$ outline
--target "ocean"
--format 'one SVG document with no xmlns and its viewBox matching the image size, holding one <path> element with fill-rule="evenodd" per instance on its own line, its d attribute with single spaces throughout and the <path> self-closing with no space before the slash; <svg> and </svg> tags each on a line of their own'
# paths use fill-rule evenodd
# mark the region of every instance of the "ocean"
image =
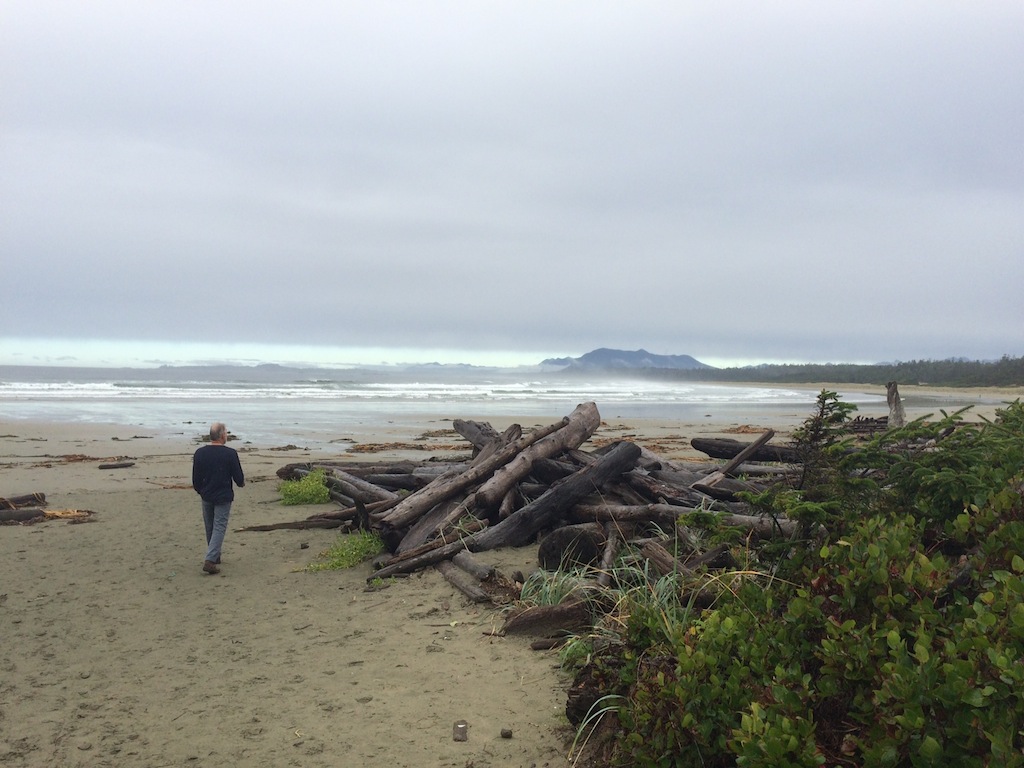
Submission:
<svg viewBox="0 0 1024 768">
<path fill-rule="evenodd" d="M 810 414 L 817 393 L 814 389 L 654 381 L 638 379 L 568 376 L 530 369 L 477 369 L 459 366 L 418 366 L 411 368 L 295 369 L 278 366 L 222 366 L 168 367 L 153 369 L 43 368 L 0 366 L 0 414 L 7 420 L 131 425 L 159 433 L 202 433 L 211 421 L 223 421 L 234 432 L 257 444 L 280 445 L 302 441 L 307 447 L 337 449 L 339 440 L 372 433 L 385 424 L 395 426 L 437 420 L 439 429 L 454 418 L 501 421 L 519 417 L 535 419 L 537 424 L 551 423 L 570 413 L 580 402 L 595 401 L 603 418 L 692 422 L 711 416 L 722 421 L 756 409 L 770 427 L 773 414 Z M 852 391 L 840 393 L 845 401 L 885 412 L 885 397 Z"/>
</svg>

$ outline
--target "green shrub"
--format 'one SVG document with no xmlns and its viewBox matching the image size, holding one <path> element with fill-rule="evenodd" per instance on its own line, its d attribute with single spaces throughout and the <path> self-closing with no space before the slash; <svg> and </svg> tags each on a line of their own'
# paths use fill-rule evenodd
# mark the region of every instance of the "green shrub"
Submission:
<svg viewBox="0 0 1024 768">
<path fill-rule="evenodd" d="M 324 504 L 330 502 L 330 492 L 325 481 L 326 476 L 323 469 L 314 469 L 298 480 L 287 480 L 280 483 L 279 488 L 282 498 L 282 504 L 290 505 Z"/>
<path fill-rule="evenodd" d="M 933 424 L 917 422 L 882 436 L 854 453 L 847 452 L 839 434 L 819 431 L 817 464 L 803 488 L 784 491 L 760 500 L 771 512 L 819 526 L 816 534 L 789 543 L 788 560 L 782 564 L 780 550 L 745 552 L 751 570 L 725 577 L 713 607 L 702 611 L 671 609 L 665 594 L 646 604 L 631 604 L 620 621 L 622 646 L 609 645 L 616 653 L 622 694 L 617 711 L 623 733 L 615 748 L 618 766 L 806 766 L 829 765 L 913 766 L 1024 766 L 1024 410 L 1018 401 L 1001 412 L 992 424 L 963 425 L 955 413 Z M 693 593 L 693 582 L 676 584 L 677 596 Z"/>
<path fill-rule="evenodd" d="M 354 533 L 340 535 L 332 546 L 318 556 L 319 562 L 313 562 L 304 569 L 311 572 L 352 568 L 380 553 L 384 547 L 383 542 L 377 534 L 365 531 L 358 531 Z"/>
</svg>

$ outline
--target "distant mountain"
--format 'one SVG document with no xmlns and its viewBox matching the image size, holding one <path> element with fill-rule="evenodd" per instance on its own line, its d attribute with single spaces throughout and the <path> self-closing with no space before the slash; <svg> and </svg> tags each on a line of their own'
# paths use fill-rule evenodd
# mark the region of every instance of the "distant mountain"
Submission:
<svg viewBox="0 0 1024 768">
<path fill-rule="evenodd" d="M 634 351 L 628 351 L 602 348 L 587 353 L 577 358 L 552 358 L 544 360 L 541 365 L 547 367 L 556 367 L 561 369 L 586 371 L 655 369 L 688 370 L 713 369 L 713 366 L 705 364 L 688 355 L 666 355 L 654 354 L 642 349 Z"/>
</svg>

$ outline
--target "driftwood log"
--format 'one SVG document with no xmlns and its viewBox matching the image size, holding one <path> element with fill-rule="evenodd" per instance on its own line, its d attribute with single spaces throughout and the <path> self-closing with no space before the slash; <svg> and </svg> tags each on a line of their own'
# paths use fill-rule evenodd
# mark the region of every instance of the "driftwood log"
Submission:
<svg viewBox="0 0 1024 768">
<path fill-rule="evenodd" d="M 486 457 L 503 446 L 513 442 L 521 437 L 522 433 L 521 427 L 516 424 L 512 425 L 502 434 L 497 433 L 490 424 L 456 419 L 453 423 L 453 429 L 467 440 L 474 447 L 473 458 L 478 458 L 482 453 Z"/>
<path fill-rule="evenodd" d="M 0 509 L 15 509 L 27 507 L 40 507 L 45 506 L 46 502 L 45 494 L 41 493 L 32 493 L 23 495 L 4 498 L 0 498 Z"/>
<path fill-rule="evenodd" d="M 383 501 L 395 501 L 399 499 L 398 494 L 348 473 L 341 469 L 327 464 L 312 464 L 312 469 L 323 469 L 329 485 L 334 485 L 342 494 L 366 504 Z"/>
<path fill-rule="evenodd" d="M 690 441 L 693 448 L 704 453 L 713 458 L 722 459 L 733 459 L 751 444 L 728 438 L 694 438 Z M 753 461 L 792 463 L 802 463 L 802 458 L 797 450 L 791 446 L 765 445 L 746 458 Z"/>
<path fill-rule="evenodd" d="M 45 511 L 43 508 L 31 507 L 23 507 L 15 509 L 4 509 L 0 510 L 0 522 L 5 523 L 21 523 L 39 519 L 45 517 Z"/>
<path fill-rule="evenodd" d="M 713 489 L 729 476 L 733 474 L 736 469 L 758 452 L 775 434 L 773 430 L 767 430 L 756 440 L 748 445 L 726 463 L 723 467 L 700 480 L 691 483 L 691 487 L 714 496 Z"/>
<path fill-rule="evenodd" d="M 891 381 L 886 383 L 887 397 L 887 402 L 889 409 L 889 413 L 887 423 L 887 428 L 900 428 L 905 426 L 905 410 L 902 404 L 896 381 Z"/>
<path fill-rule="evenodd" d="M 557 605 L 533 606 L 514 610 L 506 620 L 501 630 L 502 635 L 531 635 L 545 637 L 579 631 L 592 624 L 592 615 L 585 602 L 577 599 L 571 599 Z"/>
<path fill-rule="evenodd" d="M 607 537 L 604 526 L 597 523 L 583 523 L 585 524 L 567 525 L 556 528 L 542 538 L 538 550 L 538 561 L 541 568 L 552 571 L 568 570 L 582 566 L 595 566 L 600 560 L 605 548 Z"/>
<path fill-rule="evenodd" d="M 0 523 L 21 523 L 44 518 L 46 499 L 44 493 L 33 493 L 0 499 Z"/>
<path fill-rule="evenodd" d="M 489 602 L 490 598 L 489 594 L 483 590 L 480 584 L 480 579 L 474 577 L 458 567 L 451 561 L 440 561 L 434 566 L 450 584 L 461 592 L 471 601 L 476 603 Z"/>
</svg>

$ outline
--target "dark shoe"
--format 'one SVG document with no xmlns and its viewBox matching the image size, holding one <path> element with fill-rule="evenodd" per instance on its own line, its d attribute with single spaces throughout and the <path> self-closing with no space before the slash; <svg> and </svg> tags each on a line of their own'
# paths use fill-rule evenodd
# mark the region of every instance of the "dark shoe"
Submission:
<svg viewBox="0 0 1024 768">
<path fill-rule="evenodd" d="M 220 572 L 220 570 L 214 562 L 209 560 L 203 562 L 202 570 L 208 574 L 216 574 Z"/>
<path fill-rule="evenodd" d="M 221 559 L 219 556 L 217 559 L 213 561 L 215 563 L 213 564 L 220 565 L 221 563 Z"/>
</svg>

